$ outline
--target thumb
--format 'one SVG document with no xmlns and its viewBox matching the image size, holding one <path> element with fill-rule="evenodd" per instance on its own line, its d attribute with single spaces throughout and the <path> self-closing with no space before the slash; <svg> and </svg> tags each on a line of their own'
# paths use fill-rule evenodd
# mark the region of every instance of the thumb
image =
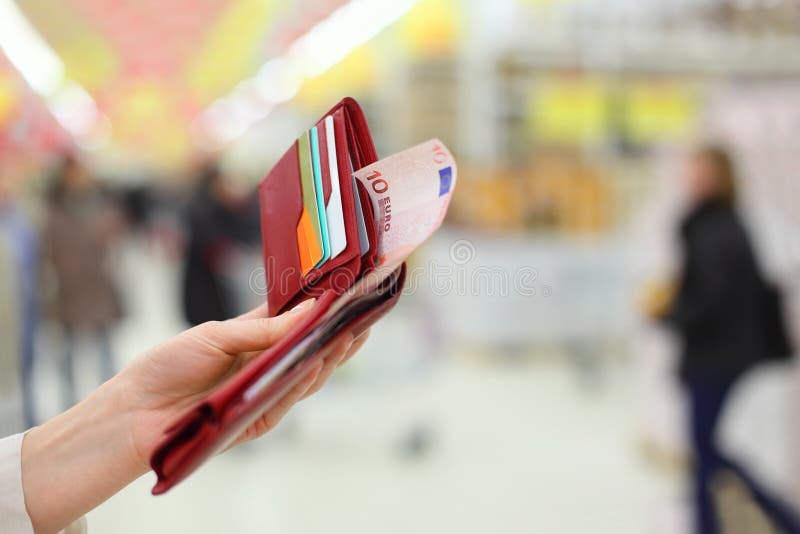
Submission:
<svg viewBox="0 0 800 534">
<path fill-rule="evenodd" d="M 307 300 L 295 308 L 278 316 L 270 318 L 263 317 L 247 319 L 240 318 L 223 321 L 214 321 L 202 324 L 190 331 L 207 343 L 228 354 L 236 354 L 247 352 L 265 350 L 288 334 L 313 308 L 314 300 Z"/>
</svg>

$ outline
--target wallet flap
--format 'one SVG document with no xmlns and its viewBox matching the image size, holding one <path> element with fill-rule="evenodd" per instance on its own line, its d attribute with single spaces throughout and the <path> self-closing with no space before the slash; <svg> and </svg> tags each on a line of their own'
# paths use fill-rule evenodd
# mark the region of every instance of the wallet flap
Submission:
<svg viewBox="0 0 800 534">
<path fill-rule="evenodd" d="M 293 144 L 287 151 L 260 184 L 258 189 L 260 206 L 262 239 L 265 267 L 265 285 L 270 315 L 275 315 L 286 306 L 287 302 L 301 290 L 302 274 L 301 263 L 297 240 L 297 229 L 303 209 L 302 193 L 300 185 L 297 142 Z"/>
<path fill-rule="evenodd" d="M 367 121 L 363 111 L 359 104 L 352 97 L 346 97 L 336 106 L 342 108 L 347 116 L 348 134 L 351 138 L 351 143 L 354 147 L 357 158 L 354 162 L 355 171 L 378 160 L 378 157 Z"/>
</svg>

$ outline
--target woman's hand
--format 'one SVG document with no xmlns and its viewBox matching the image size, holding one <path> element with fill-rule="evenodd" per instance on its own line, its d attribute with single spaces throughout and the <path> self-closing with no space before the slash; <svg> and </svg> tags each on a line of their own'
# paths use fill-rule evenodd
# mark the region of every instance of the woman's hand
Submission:
<svg viewBox="0 0 800 534">
<path fill-rule="evenodd" d="M 175 420 L 261 352 L 278 341 L 310 311 L 312 302 L 307 302 L 296 309 L 274 318 L 266 318 L 266 306 L 229 321 L 206 323 L 186 331 L 140 355 L 131 364 L 73 408 L 27 433 L 22 446 L 23 486 L 27 508 L 37 534 L 56 532 L 101 503 L 148 470 L 150 456 L 168 428 Z M 365 332 L 356 341 L 350 336 L 342 336 L 311 372 L 237 439 L 236 443 L 259 436 L 272 429 L 296 402 L 320 389 L 335 369 L 361 346 L 368 336 Z"/>
<path fill-rule="evenodd" d="M 311 309 L 313 301 L 306 301 L 297 308 L 274 318 L 266 318 L 266 305 L 237 318 L 221 322 L 208 322 L 188 330 L 141 355 L 117 376 L 125 391 L 131 415 L 130 429 L 131 441 L 137 459 L 146 469 L 151 454 L 164 435 L 164 429 L 255 357 L 285 336 Z M 351 335 L 344 335 L 327 351 L 328 355 L 309 374 L 237 439 L 236 443 L 259 437 L 273 428 L 296 402 L 320 389 L 343 360 L 357 350 L 367 338 L 363 334 L 355 343 Z"/>
</svg>

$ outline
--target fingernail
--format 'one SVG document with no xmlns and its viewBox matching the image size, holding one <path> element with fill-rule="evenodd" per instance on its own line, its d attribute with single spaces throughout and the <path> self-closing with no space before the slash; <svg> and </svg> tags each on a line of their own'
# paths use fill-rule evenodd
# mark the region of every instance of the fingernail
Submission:
<svg viewBox="0 0 800 534">
<path fill-rule="evenodd" d="M 290 310 L 290 313 L 293 314 L 309 309 L 315 302 L 316 298 L 311 298 L 304 301 L 299 304 Z"/>
</svg>

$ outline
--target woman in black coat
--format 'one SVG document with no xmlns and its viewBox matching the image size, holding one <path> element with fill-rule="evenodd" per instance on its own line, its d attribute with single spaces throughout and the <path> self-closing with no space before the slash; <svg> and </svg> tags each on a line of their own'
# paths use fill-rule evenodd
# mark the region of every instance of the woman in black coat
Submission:
<svg viewBox="0 0 800 534">
<path fill-rule="evenodd" d="M 718 447 L 715 435 L 725 403 L 733 386 L 742 375 L 760 361 L 775 356 L 776 346 L 787 345 L 782 324 L 773 324 L 780 319 L 780 312 L 776 312 L 779 297 L 768 285 L 761 274 L 750 239 L 735 209 L 735 184 L 733 164 L 728 154 L 720 148 L 707 147 L 697 151 L 690 161 L 686 184 L 692 205 L 680 228 L 684 257 L 683 271 L 677 296 L 662 318 L 679 333 L 682 343 L 679 374 L 688 396 L 690 412 L 690 435 L 695 455 L 694 480 L 696 532 L 702 534 L 719 533 L 720 529 L 711 489 L 715 475 L 722 471 L 732 472 L 748 487 L 752 495 L 775 525 L 787 532 L 800 532 L 800 528 L 792 511 L 764 490 L 745 469 L 724 454 Z"/>
</svg>

